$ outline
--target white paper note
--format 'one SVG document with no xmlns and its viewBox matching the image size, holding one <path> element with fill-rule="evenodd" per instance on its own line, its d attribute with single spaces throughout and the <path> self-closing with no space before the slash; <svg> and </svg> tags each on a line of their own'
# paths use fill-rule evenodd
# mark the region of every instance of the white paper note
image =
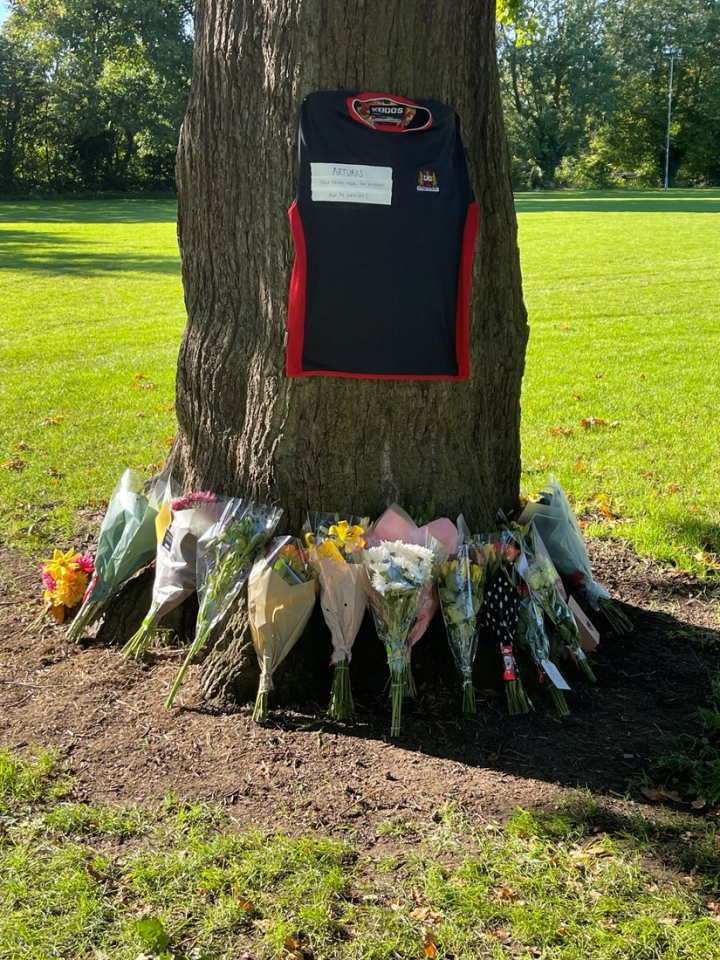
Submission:
<svg viewBox="0 0 720 960">
<path fill-rule="evenodd" d="M 392 200 L 392 168 L 388 167 L 339 163 L 311 163 L 311 196 L 313 201 L 328 202 L 345 202 L 390 205 Z"/>
</svg>

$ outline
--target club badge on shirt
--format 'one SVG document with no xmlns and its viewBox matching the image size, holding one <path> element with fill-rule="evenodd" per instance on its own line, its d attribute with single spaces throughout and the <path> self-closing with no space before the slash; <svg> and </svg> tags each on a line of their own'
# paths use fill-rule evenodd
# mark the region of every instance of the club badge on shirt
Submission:
<svg viewBox="0 0 720 960">
<path fill-rule="evenodd" d="M 427 192 L 438 193 L 439 189 L 437 177 L 435 172 L 428 169 L 419 170 L 417 190 L 420 192 Z"/>
</svg>

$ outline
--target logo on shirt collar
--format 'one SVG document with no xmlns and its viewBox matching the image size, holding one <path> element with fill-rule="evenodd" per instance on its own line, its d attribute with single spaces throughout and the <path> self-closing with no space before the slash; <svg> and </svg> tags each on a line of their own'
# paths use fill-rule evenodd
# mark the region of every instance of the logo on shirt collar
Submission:
<svg viewBox="0 0 720 960">
<path fill-rule="evenodd" d="M 417 190 L 420 192 L 430 192 L 435 193 L 439 192 L 438 182 L 436 173 L 428 169 L 419 170 Z"/>
</svg>

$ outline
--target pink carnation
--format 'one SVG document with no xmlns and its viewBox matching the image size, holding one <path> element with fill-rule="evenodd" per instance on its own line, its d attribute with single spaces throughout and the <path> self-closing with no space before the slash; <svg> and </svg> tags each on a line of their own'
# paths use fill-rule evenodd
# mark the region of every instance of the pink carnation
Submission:
<svg viewBox="0 0 720 960">
<path fill-rule="evenodd" d="M 94 559 L 91 554 L 84 554 L 77 561 L 78 568 L 87 574 L 90 574 L 94 572 Z"/>
<path fill-rule="evenodd" d="M 172 503 L 172 510 L 177 511 L 182 510 L 217 502 L 217 497 L 214 493 L 203 491 L 202 492 L 192 493 L 185 496 Z"/>
<path fill-rule="evenodd" d="M 56 583 L 53 577 L 47 572 L 44 569 L 41 574 L 43 583 L 44 589 L 51 593 L 55 591 L 56 587 Z"/>
</svg>

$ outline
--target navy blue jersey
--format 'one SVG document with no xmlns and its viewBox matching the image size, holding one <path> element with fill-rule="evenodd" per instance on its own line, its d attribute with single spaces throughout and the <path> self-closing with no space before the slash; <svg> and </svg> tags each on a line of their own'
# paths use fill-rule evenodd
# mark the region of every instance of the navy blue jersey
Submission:
<svg viewBox="0 0 720 960">
<path fill-rule="evenodd" d="M 288 322 L 287 367 L 288 376 L 319 375 L 397 379 L 467 379 L 469 375 L 469 301 L 472 266 L 479 213 L 471 185 L 457 116 L 451 107 L 432 100 L 413 101 L 387 94 L 322 91 L 309 94 L 302 103 L 299 133 L 299 183 L 290 218 L 296 254 L 291 283 Z"/>
</svg>

